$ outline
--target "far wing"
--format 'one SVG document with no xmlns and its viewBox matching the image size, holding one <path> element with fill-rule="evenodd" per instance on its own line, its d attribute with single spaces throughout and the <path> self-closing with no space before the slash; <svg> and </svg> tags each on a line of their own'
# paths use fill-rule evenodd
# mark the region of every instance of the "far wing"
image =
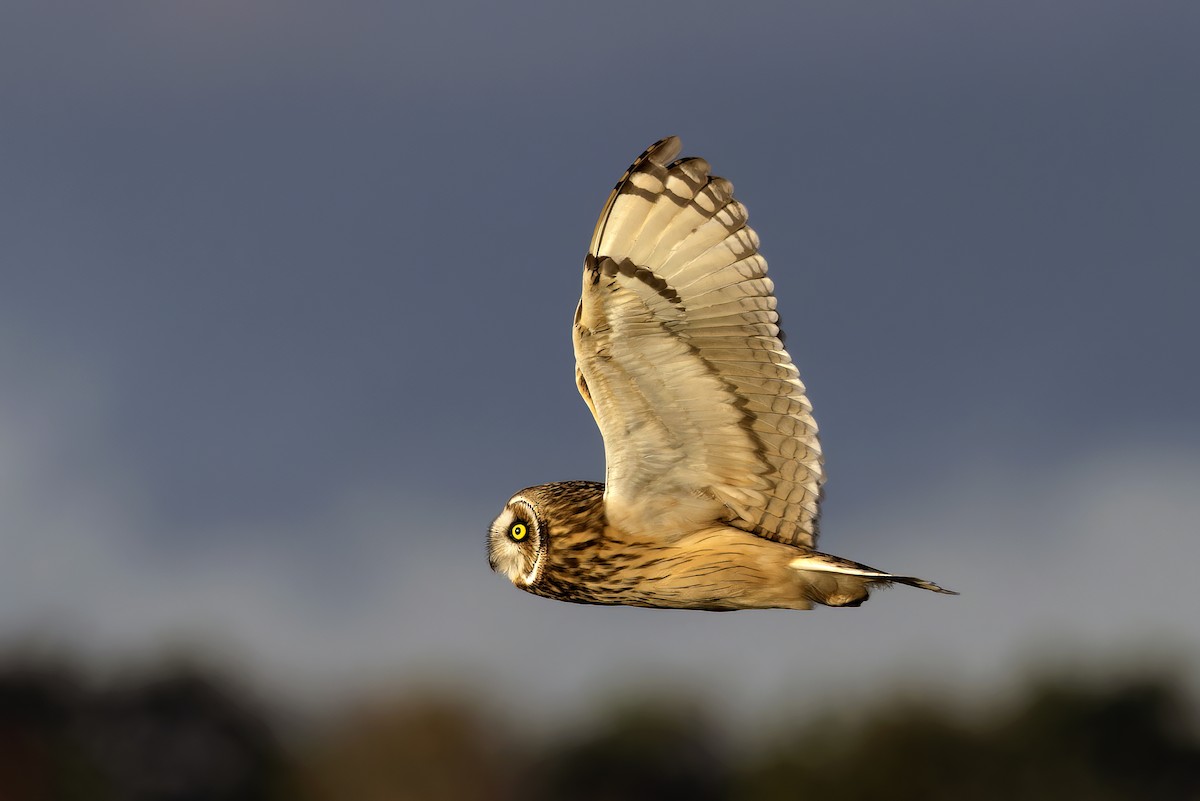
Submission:
<svg viewBox="0 0 1200 801">
<path fill-rule="evenodd" d="M 675 136 L 655 144 L 636 160 L 614 189 L 600 217 L 585 263 L 582 295 L 575 319 L 574 340 L 579 388 L 603 434 L 607 463 L 606 510 L 613 523 L 626 530 L 664 536 L 724 521 L 764 537 L 808 547 L 815 545 L 823 471 L 817 429 L 798 373 L 781 342 L 773 288 L 743 205 L 733 199 L 731 183 L 711 175 L 703 159 L 674 160 L 681 147 Z"/>
</svg>

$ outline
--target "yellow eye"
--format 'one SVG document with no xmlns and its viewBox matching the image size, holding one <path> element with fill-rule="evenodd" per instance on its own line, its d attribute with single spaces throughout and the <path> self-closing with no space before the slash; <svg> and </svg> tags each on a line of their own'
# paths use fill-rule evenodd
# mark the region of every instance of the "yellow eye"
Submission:
<svg viewBox="0 0 1200 801">
<path fill-rule="evenodd" d="M 517 522 L 510 527 L 509 534 L 514 541 L 522 540 L 527 535 L 527 528 L 525 524 Z"/>
</svg>

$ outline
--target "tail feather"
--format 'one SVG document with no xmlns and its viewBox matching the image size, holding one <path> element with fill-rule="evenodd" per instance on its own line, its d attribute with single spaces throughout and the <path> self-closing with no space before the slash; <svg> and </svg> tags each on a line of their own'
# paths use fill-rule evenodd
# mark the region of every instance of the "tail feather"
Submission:
<svg viewBox="0 0 1200 801">
<path fill-rule="evenodd" d="M 954 595 L 960 595 L 957 591 L 947 589 L 933 582 L 916 577 L 902 576 L 890 576 L 887 580 L 890 582 L 899 583 L 943 594 Z"/>
<path fill-rule="evenodd" d="M 794 569 L 808 573 L 813 580 L 811 586 L 814 601 L 830 606 L 858 606 L 868 597 L 870 589 L 899 583 L 943 594 L 957 595 L 958 593 L 921 578 L 895 575 L 855 562 L 831 555 L 813 551 L 793 559 L 789 564 Z"/>
</svg>

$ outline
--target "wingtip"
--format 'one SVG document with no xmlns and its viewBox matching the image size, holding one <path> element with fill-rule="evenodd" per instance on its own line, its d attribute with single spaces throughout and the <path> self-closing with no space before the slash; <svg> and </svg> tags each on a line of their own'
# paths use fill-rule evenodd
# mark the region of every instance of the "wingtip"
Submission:
<svg viewBox="0 0 1200 801">
<path fill-rule="evenodd" d="M 644 166 L 648 161 L 660 168 L 665 168 L 677 158 L 682 148 L 681 139 L 677 136 L 672 135 L 663 138 L 652 144 L 636 158 L 615 185 L 597 221 L 588 250 L 589 254 L 598 255 L 597 250 L 609 218 L 609 214 L 622 189 L 635 173 L 642 171 L 651 171 Z"/>
<path fill-rule="evenodd" d="M 669 135 L 659 140 L 653 144 L 644 152 L 643 157 L 647 157 L 664 166 L 677 158 L 682 149 L 681 139 L 675 135 Z"/>
</svg>

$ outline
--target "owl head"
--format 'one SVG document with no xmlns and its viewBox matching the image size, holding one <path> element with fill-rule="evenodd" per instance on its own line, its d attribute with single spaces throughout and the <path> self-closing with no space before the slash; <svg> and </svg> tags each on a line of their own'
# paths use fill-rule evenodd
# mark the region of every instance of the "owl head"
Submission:
<svg viewBox="0 0 1200 801">
<path fill-rule="evenodd" d="M 604 485 L 598 482 L 568 481 L 527 487 L 511 497 L 489 528 L 488 539 L 489 562 L 493 570 L 506 576 L 518 587 L 539 594 L 550 592 L 543 579 L 550 579 L 566 567 L 577 572 L 586 545 L 603 536 L 605 525 L 603 503 Z M 551 551 L 552 540 L 560 545 L 557 561 Z M 563 551 L 570 555 L 564 562 Z"/>
<path fill-rule="evenodd" d="M 534 502 L 519 492 L 509 500 L 501 513 L 491 524 L 488 537 L 488 550 L 489 564 L 494 571 L 505 575 L 518 587 L 527 587 L 535 582 L 539 574 L 545 553 L 547 542 Z"/>
</svg>

